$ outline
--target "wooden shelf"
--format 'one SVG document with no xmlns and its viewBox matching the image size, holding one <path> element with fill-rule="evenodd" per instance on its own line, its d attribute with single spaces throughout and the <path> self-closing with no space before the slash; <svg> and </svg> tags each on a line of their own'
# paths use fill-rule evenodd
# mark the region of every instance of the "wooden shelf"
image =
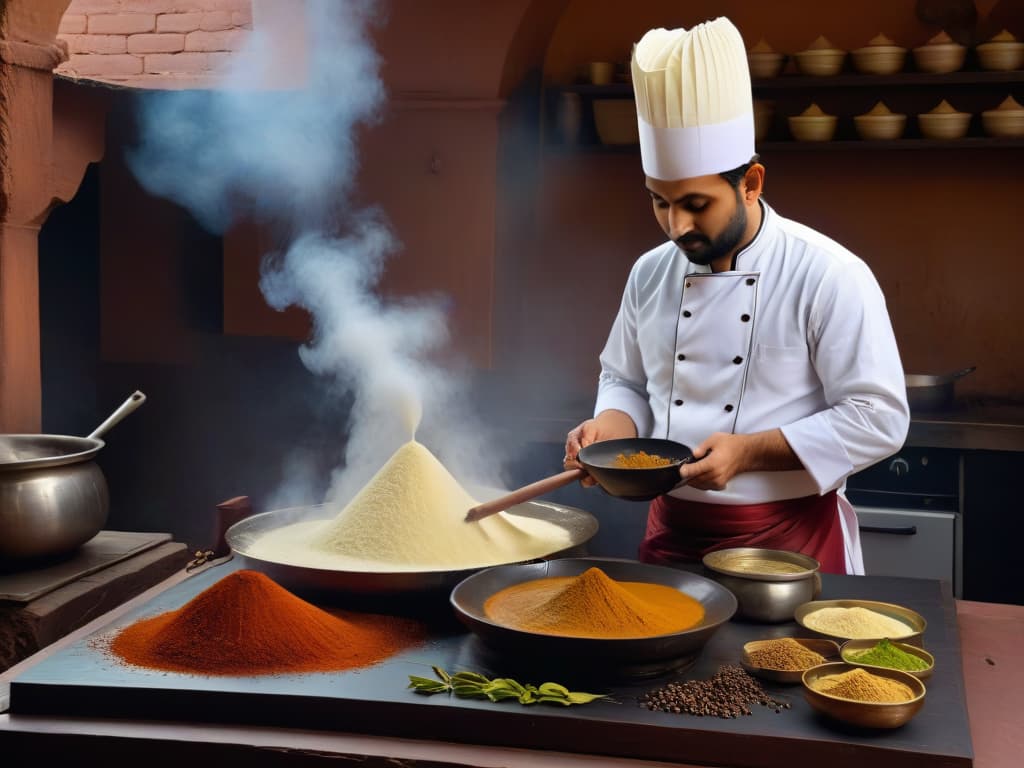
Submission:
<svg viewBox="0 0 1024 768">
<path fill-rule="evenodd" d="M 963 70 L 944 74 L 936 74 L 917 72 L 902 72 L 891 75 L 877 75 L 846 73 L 830 76 L 784 75 L 774 78 L 752 78 L 753 91 L 800 89 L 927 86 L 960 85 L 987 85 L 1024 84 L 1024 70 L 1002 71 Z M 577 93 L 582 96 L 608 98 L 624 98 L 633 96 L 632 84 L 626 82 L 605 85 L 577 84 L 556 87 L 554 90 Z"/>
<path fill-rule="evenodd" d="M 836 140 L 825 142 L 805 142 L 793 140 L 768 141 L 757 144 L 757 151 L 762 154 L 777 152 L 813 152 L 850 150 L 856 151 L 921 150 L 960 150 L 965 149 L 988 150 L 1024 149 L 1024 138 L 973 137 L 951 140 L 938 140 L 918 138 L 891 140 Z M 545 150 L 555 154 L 589 154 L 608 155 L 639 154 L 639 145 L 616 145 L 585 144 L 576 146 L 550 145 Z"/>
</svg>

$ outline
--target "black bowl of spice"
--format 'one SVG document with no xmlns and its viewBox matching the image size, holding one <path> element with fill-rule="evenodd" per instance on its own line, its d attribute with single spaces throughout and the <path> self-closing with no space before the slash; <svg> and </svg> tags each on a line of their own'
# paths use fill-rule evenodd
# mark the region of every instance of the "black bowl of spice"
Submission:
<svg viewBox="0 0 1024 768">
<path fill-rule="evenodd" d="M 693 460 L 692 450 L 687 446 L 671 440 L 651 438 L 624 438 L 593 443 L 581 449 L 578 455 L 578 460 L 604 491 L 610 495 L 632 501 L 647 501 L 667 492 L 686 483 L 679 475 L 680 466 Z"/>
</svg>

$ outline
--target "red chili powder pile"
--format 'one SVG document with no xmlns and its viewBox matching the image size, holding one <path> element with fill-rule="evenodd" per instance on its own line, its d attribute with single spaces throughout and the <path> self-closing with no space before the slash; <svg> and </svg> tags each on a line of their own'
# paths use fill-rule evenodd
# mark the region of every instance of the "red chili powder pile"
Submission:
<svg viewBox="0 0 1024 768">
<path fill-rule="evenodd" d="M 120 631 L 110 642 L 109 650 L 121 660 L 132 665 L 172 671 L 216 675 L 253 675 L 343 670 L 369 666 L 425 639 L 426 627 L 413 620 L 380 615 L 350 612 L 328 613 L 290 593 L 263 574 L 250 570 L 239 570 L 217 582 L 177 610 L 137 621 Z"/>
</svg>

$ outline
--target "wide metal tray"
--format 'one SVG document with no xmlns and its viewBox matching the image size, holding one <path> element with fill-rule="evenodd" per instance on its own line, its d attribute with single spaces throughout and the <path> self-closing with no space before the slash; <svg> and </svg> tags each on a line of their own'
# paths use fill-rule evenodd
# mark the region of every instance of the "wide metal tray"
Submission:
<svg viewBox="0 0 1024 768">
<path fill-rule="evenodd" d="M 301 593 L 353 595 L 400 596 L 417 593 L 449 590 L 466 577 L 491 565 L 467 569 L 408 571 L 364 571 L 308 567 L 259 557 L 252 554 L 250 546 L 266 532 L 295 523 L 317 520 L 329 521 L 337 512 L 324 505 L 314 505 L 263 512 L 244 519 L 230 527 L 225 534 L 225 539 L 236 555 L 243 559 L 246 566 L 262 572 L 283 586 Z M 540 554 L 535 559 L 585 553 L 581 549 L 598 531 L 598 521 L 592 514 L 578 508 L 545 502 L 531 501 L 510 507 L 505 514 L 544 520 L 565 529 L 569 536 L 569 544 L 559 550 Z"/>
</svg>

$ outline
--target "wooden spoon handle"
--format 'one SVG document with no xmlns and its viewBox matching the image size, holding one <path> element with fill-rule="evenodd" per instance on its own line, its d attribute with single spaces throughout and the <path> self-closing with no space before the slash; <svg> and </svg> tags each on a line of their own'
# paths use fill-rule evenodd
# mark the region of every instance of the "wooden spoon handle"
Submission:
<svg viewBox="0 0 1024 768">
<path fill-rule="evenodd" d="M 576 480 L 580 479 L 586 475 L 586 471 L 582 469 L 573 469 L 535 482 L 520 488 L 506 495 L 478 505 L 470 509 L 465 518 L 465 522 L 474 522 L 506 509 L 516 504 L 521 503 L 567 485 Z"/>
</svg>

